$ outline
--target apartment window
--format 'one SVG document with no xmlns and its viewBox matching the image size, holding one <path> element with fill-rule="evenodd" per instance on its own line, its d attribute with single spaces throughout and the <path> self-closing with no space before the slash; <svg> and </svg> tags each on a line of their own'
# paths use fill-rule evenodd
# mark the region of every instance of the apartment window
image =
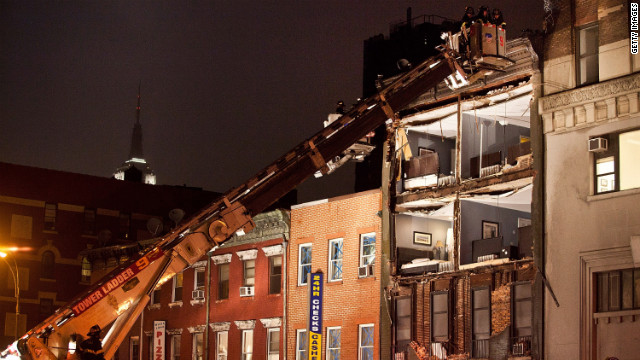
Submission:
<svg viewBox="0 0 640 360">
<path fill-rule="evenodd" d="M 87 235 L 91 235 L 95 234 L 95 230 L 96 210 L 94 209 L 85 209 L 84 212 L 83 229 L 83 233 Z"/>
<path fill-rule="evenodd" d="M 44 319 L 52 314 L 53 314 L 54 310 L 54 302 L 52 298 L 40 298 L 40 318 Z"/>
<path fill-rule="evenodd" d="M 202 268 L 196 268 L 194 272 L 194 290 L 204 290 L 205 286 L 205 268 L 201 267 Z"/>
<path fill-rule="evenodd" d="M 411 341 L 411 322 L 412 310 L 411 297 L 395 298 L 395 312 L 396 320 L 395 324 L 396 350 L 398 352 L 402 352 L 406 350 Z"/>
<path fill-rule="evenodd" d="M 577 39 L 576 43 L 577 47 L 576 51 L 577 57 L 577 82 L 578 86 L 586 85 L 598 82 L 599 75 L 598 68 L 598 58 L 599 46 L 598 27 L 596 23 L 579 29 L 577 31 Z"/>
<path fill-rule="evenodd" d="M 274 328 L 272 329 L 267 329 L 267 360 L 279 360 L 280 346 L 280 328 Z"/>
<path fill-rule="evenodd" d="M 246 286 L 254 286 L 255 284 L 255 260 L 247 260 L 243 261 L 244 270 L 243 285 Z"/>
<path fill-rule="evenodd" d="M 148 353 L 148 360 L 155 360 L 154 342 L 153 335 L 149 335 L 147 336 L 146 336 L 148 347 L 149 352 Z"/>
<path fill-rule="evenodd" d="M 296 340 L 296 360 L 307 360 L 308 358 L 307 332 L 305 329 L 297 329 Z"/>
<path fill-rule="evenodd" d="M 160 304 L 160 293 L 161 289 L 159 286 L 155 288 L 154 289 L 151 293 L 150 300 L 150 304 L 152 305 L 156 304 Z"/>
<path fill-rule="evenodd" d="M 376 243 L 375 233 L 371 233 L 367 234 L 360 234 L 360 261 L 359 266 L 373 265 L 375 260 L 375 241 Z"/>
<path fill-rule="evenodd" d="M 358 360 L 373 360 L 374 336 L 374 324 L 367 324 L 365 325 L 359 325 Z"/>
<path fill-rule="evenodd" d="M 513 309 L 512 324 L 513 328 L 512 349 L 512 353 L 519 355 L 526 355 L 530 352 L 530 348 L 532 332 L 532 284 L 528 283 L 514 284 L 513 289 L 512 303 Z"/>
<path fill-rule="evenodd" d="M 51 251 L 46 251 L 42 254 L 41 273 L 41 278 L 46 279 L 55 279 L 54 273 L 55 265 L 55 254 Z"/>
<path fill-rule="evenodd" d="M 449 330 L 449 295 L 447 291 L 431 292 L 431 320 L 432 342 L 443 342 L 448 340 Z"/>
<path fill-rule="evenodd" d="M 228 299 L 229 295 L 229 264 L 220 264 L 218 267 L 218 273 L 219 277 L 218 284 L 218 299 L 220 300 L 224 299 Z"/>
<path fill-rule="evenodd" d="M 183 273 L 174 274 L 173 281 L 172 302 L 177 302 L 182 301 L 183 276 Z"/>
<path fill-rule="evenodd" d="M 193 356 L 193 360 L 202 360 L 203 358 L 203 333 L 199 332 L 195 333 L 193 333 L 193 348 L 192 352 Z"/>
<path fill-rule="evenodd" d="M 133 360 L 139 359 L 140 353 L 140 348 L 139 337 L 135 336 L 137 337 L 130 337 L 130 359 Z"/>
<path fill-rule="evenodd" d="M 227 360 L 228 352 L 228 332 L 226 331 L 221 331 L 223 332 L 218 332 L 216 338 L 216 360 Z"/>
<path fill-rule="evenodd" d="M 171 338 L 171 360 L 180 360 L 180 353 L 181 353 L 180 349 L 181 335 L 172 335 Z"/>
<path fill-rule="evenodd" d="M 341 336 L 341 327 L 327 327 L 327 339 L 326 360 L 340 360 Z"/>
<path fill-rule="evenodd" d="M 253 347 L 253 330 L 243 330 L 242 335 L 242 360 L 250 360 L 252 359 Z"/>
<path fill-rule="evenodd" d="M 640 267 L 633 269 L 629 269 L 610 271 L 596 273 L 597 289 L 597 293 L 596 308 L 597 312 L 605 312 L 638 309 L 640 308 Z"/>
<path fill-rule="evenodd" d="M 48 230 L 52 231 L 56 230 L 56 222 L 57 208 L 57 204 L 51 203 L 46 203 L 45 205 L 44 224 L 44 230 Z"/>
<path fill-rule="evenodd" d="M 91 278 L 92 266 L 88 258 L 84 257 L 83 256 L 81 267 L 81 281 L 86 283 L 90 282 Z"/>
<path fill-rule="evenodd" d="M 594 153 L 595 183 L 595 193 L 603 193 L 621 190 L 640 188 L 640 168 L 636 165 L 640 163 L 640 130 L 635 130 L 618 134 L 609 134 L 601 137 L 607 139 L 608 146 L 606 151 L 603 151 Z"/>
<path fill-rule="evenodd" d="M 342 280 L 342 273 L 343 243 L 343 239 L 334 239 L 329 241 L 329 276 L 328 281 L 337 281 Z"/>
<path fill-rule="evenodd" d="M 281 293 L 282 264 L 282 256 L 273 256 L 269 258 L 269 294 L 277 294 Z"/>
<path fill-rule="evenodd" d="M 482 288 L 472 289 L 472 338 L 473 357 L 478 358 L 489 358 L 489 338 L 491 334 L 491 326 L 490 309 L 491 305 L 490 298 L 490 290 L 487 286 Z"/>
<path fill-rule="evenodd" d="M 311 272 L 312 256 L 312 244 L 302 244 L 299 246 L 298 271 L 299 276 L 298 281 L 298 286 L 306 285 L 308 276 Z"/>
<path fill-rule="evenodd" d="M 130 227 L 130 218 L 131 220 L 130 214 L 122 213 L 119 216 L 119 239 L 123 239 L 124 240 L 129 239 Z"/>
</svg>

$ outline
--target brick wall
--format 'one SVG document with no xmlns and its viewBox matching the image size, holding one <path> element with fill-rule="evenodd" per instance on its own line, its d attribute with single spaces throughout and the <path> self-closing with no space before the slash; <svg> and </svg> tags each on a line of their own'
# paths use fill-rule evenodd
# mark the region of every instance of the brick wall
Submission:
<svg viewBox="0 0 640 360">
<path fill-rule="evenodd" d="M 328 283 L 325 279 L 323 318 L 323 340 L 322 359 L 326 351 L 326 327 L 341 326 L 341 357 L 347 359 L 358 359 L 358 333 L 360 324 L 374 324 L 374 358 L 378 358 L 379 350 L 380 285 L 381 219 L 377 214 L 381 209 L 381 195 L 379 190 L 373 190 L 342 197 L 331 199 L 324 203 L 294 208 L 291 213 L 291 238 L 288 253 L 288 262 L 287 323 L 287 358 L 295 360 L 296 330 L 306 328 L 307 324 L 307 286 L 297 286 L 299 244 L 312 242 L 312 271 L 323 270 L 327 279 L 329 240 L 343 237 L 343 272 L 342 281 Z M 359 278 L 358 273 L 360 250 L 360 234 L 376 232 L 376 259 L 373 277 Z"/>
</svg>

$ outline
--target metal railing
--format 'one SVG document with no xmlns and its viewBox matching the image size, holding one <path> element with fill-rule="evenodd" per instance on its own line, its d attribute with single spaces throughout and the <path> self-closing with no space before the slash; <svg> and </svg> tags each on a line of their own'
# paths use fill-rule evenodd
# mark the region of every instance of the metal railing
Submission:
<svg viewBox="0 0 640 360">
<path fill-rule="evenodd" d="M 512 355 L 520 356 L 531 355 L 531 336 L 520 336 L 518 337 L 511 337 L 511 351 Z"/>
</svg>

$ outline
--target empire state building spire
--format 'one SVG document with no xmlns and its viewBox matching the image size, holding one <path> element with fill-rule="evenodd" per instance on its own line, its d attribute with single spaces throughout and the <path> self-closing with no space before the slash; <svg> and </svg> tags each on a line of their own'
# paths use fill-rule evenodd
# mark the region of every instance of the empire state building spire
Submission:
<svg viewBox="0 0 640 360">
<path fill-rule="evenodd" d="M 142 127 L 140 122 L 141 106 L 141 84 L 139 84 L 137 99 L 136 116 L 136 121 L 134 125 L 131 140 L 131 145 L 129 155 L 129 159 L 120 166 L 113 175 L 115 179 L 137 182 L 142 182 L 148 184 L 156 184 L 156 176 L 151 168 L 144 158 L 142 142 Z"/>
</svg>

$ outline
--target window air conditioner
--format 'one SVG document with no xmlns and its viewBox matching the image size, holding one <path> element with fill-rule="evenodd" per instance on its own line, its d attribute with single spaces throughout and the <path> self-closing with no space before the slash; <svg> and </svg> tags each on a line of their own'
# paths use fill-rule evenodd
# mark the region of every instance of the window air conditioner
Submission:
<svg viewBox="0 0 640 360">
<path fill-rule="evenodd" d="M 254 287 L 250 286 L 246 286 L 248 287 L 240 287 L 240 295 L 241 297 L 252 296 L 254 295 Z"/>
<path fill-rule="evenodd" d="M 598 137 L 596 137 L 588 140 L 588 151 L 593 152 L 599 152 L 606 151 L 608 147 L 608 142 L 606 138 Z"/>
<path fill-rule="evenodd" d="M 204 295 L 204 290 L 193 290 L 192 293 L 192 298 L 195 300 L 204 300 L 205 294 Z"/>
<path fill-rule="evenodd" d="M 358 268 L 359 277 L 366 277 L 373 276 L 374 266 L 375 265 L 366 265 Z"/>
</svg>

